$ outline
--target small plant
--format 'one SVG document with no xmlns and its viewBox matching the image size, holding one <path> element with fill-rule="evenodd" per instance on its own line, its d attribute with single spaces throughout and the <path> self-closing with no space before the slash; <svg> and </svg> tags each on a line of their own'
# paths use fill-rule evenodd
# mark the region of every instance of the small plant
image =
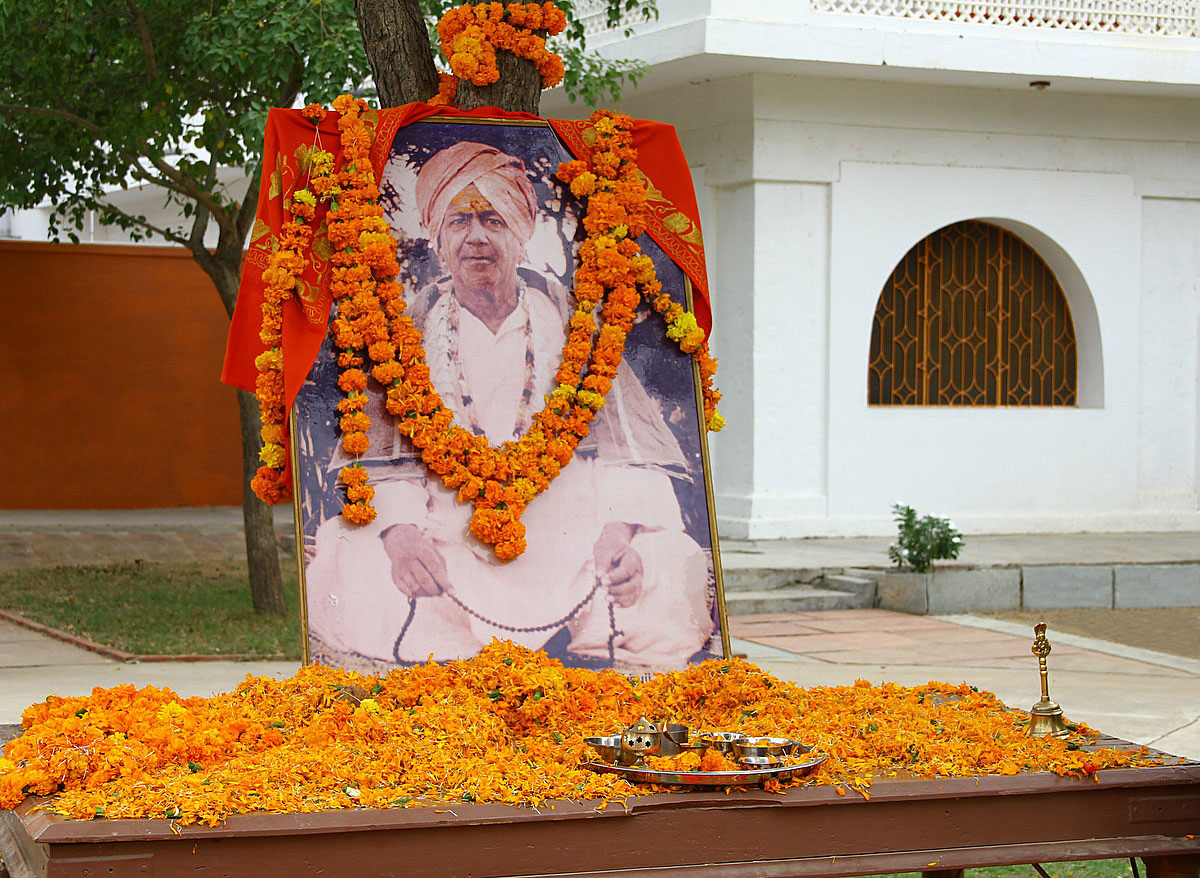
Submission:
<svg viewBox="0 0 1200 878">
<path fill-rule="evenodd" d="M 962 536 L 955 528 L 950 520 L 928 515 L 918 518 L 916 511 L 908 505 L 897 504 L 892 507 L 899 533 L 898 538 L 888 549 L 888 557 L 900 567 L 919 573 L 927 573 L 935 560 L 956 559 L 964 543 Z"/>
</svg>

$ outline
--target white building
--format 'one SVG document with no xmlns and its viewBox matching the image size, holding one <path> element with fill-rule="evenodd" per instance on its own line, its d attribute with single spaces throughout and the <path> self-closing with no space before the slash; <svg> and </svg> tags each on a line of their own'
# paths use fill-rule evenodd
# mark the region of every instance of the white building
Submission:
<svg viewBox="0 0 1200 878">
<path fill-rule="evenodd" d="M 952 518 L 966 532 L 1200 530 L 1200 1 L 1181 0 L 659 0 L 660 17 L 626 40 L 593 16 L 592 44 L 615 56 L 643 58 L 651 70 L 618 109 L 676 125 L 696 180 L 709 261 L 727 429 L 712 441 L 717 509 L 724 536 L 757 538 L 893 533 L 889 507 L 897 501 Z M 542 103 L 547 117 L 582 112 L 553 96 Z"/>
<path fill-rule="evenodd" d="M 659 0 L 660 16 L 627 39 L 591 15 L 590 44 L 614 56 L 646 59 L 650 72 L 618 109 L 677 125 L 697 185 L 713 289 L 726 430 L 712 440 L 717 507 L 723 536 L 756 538 L 894 533 L 889 508 L 898 501 L 953 519 L 966 533 L 1200 529 L 1200 0 Z M 0 238 L 45 238 L 45 210 L 0 216 Z M 158 191 L 135 190 L 118 196 L 125 210 L 152 215 L 163 209 Z M 547 117 L 587 113 L 552 93 L 541 104 Z M 116 228 L 96 226 L 81 237 L 98 242 L 125 240 Z"/>
</svg>

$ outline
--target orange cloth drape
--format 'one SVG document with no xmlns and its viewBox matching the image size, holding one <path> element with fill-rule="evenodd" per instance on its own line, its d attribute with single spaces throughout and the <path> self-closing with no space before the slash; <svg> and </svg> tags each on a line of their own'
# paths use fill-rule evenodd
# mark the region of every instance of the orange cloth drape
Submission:
<svg viewBox="0 0 1200 878">
<path fill-rule="evenodd" d="M 250 237 L 238 298 L 229 333 L 222 377 L 225 383 L 253 391 L 257 374 L 254 360 L 264 349 L 259 334 L 264 285 L 261 277 L 284 222 L 291 192 L 305 186 L 309 154 L 319 147 L 339 156 L 340 144 L 336 113 L 330 112 L 317 128 L 297 110 L 271 109 L 264 137 L 263 165 L 256 219 Z M 707 332 L 712 324 L 698 213 L 691 178 L 673 126 L 635 119 L 633 135 L 641 169 L 647 178 L 650 207 L 648 233 L 689 277 L 693 285 L 696 317 Z M 297 285 L 297 295 L 283 304 L 284 389 L 289 410 L 317 355 L 327 329 L 332 300 L 327 288 L 330 248 L 322 230 L 325 208 L 322 204 L 314 221 L 316 232 L 305 270 Z M 491 106 L 468 111 L 417 103 L 365 113 L 363 119 L 375 131 L 371 162 L 381 175 L 395 135 L 400 128 L 430 116 L 537 119 L 530 114 L 505 112 Z M 591 127 L 586 121 L 547 120 L 574 156 L 583 157 L 590 153 Z"/>
</svg>

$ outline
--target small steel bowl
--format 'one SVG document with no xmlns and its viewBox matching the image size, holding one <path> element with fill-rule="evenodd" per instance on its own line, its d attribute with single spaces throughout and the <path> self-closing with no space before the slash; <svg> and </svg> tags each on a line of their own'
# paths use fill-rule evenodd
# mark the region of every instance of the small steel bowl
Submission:
<svg viewBox="0 0 1200 878">
<path fill-rule="evenodd" d="M 671 756 L 676 755 L 687 750 L 696 749 L 694 745 L 689 743 L 689 729 L 687 725 L 676 723 L 659 723 L 659 727 L 662 732 L 661 744 L 659 754 L 663 756 Z"/>
<path fill-rule="evenodd" d="M 737 759 L 738 763 L 743 766 L 750 768 L 771 768 L 783 765 L 787 761 L 783 756 L 744 756 Z"/>
<path fill-rule="evenodd" d="M 614 736 L 585 737 L 584 742 L 595 750 L 602 760 L 611 764 L 625 764 L 621 742 L 621 735 L 612 735 Z"/>
<path fill-rule="evenodd" d="M 781 757 L 794 753 L 799 742 L 785 738 L 761 737 L 752 737 L 748 736 L 742 741 L 733 744 L 734 754 L 740 759 L 751 757 Z"/>
<path fill-rule="evenodd" d="M 745 741 L 745 736 L 739 733 L 727 732 L 702 732 L 696 734 L 690 739 L 699 745 L 717 750 L 727 755 L 732 755 L 737 744 Z"/>
</svg>

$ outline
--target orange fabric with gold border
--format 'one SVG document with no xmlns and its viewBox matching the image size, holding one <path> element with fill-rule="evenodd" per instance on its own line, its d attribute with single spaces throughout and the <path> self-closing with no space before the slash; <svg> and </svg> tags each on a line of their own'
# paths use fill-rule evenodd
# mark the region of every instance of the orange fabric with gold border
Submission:
<svg viewBox="0 0 1200 878">
<path fill-rule="evenodd" d="M 318 147 L 339 155 L 338 114 L 330 112 L 317 128 L 297 110 L 271 109 L 264 138 L 264 157 L 257 216 L 250 237 L 235 314 L 230 327 L 222 381 L 252 391 L 257 373 L 253 360 L 265 349 L 258 337 L 264 286 L 261 277 L 282 227 L 292 191 L 303 186 L 310 154 Z M 693 185 L 673 126 L 635 119 L 633 133 L 641 170 L 647 178 L 651 212 L 648 233 L 691 279 L 694 291 L 694 305 L 698 322 L 708 332 L 712 323 L 698 214 Z M 325 205 L 320 205 L 315 220 L 316 229 L 306 268 L 298 283 L 296 297 L 284 303 L 283 323 L 284 385 L 289 408 L 316 357 L 325 334 L 332 300 L 326 284 L 331 248 L 324 234 Z M 538 119 L 530 114 L 505 112 L 491 106 L 470 111 L 418 103 L 367 113 L 364 120 L 375 130 L 371 161 L 380 175 L 396 132 L 402 127 L 429 116 Z M 547 120 L 574 156 L 587 156 L 594 137 L 587 121 Z"/>
</svg>

